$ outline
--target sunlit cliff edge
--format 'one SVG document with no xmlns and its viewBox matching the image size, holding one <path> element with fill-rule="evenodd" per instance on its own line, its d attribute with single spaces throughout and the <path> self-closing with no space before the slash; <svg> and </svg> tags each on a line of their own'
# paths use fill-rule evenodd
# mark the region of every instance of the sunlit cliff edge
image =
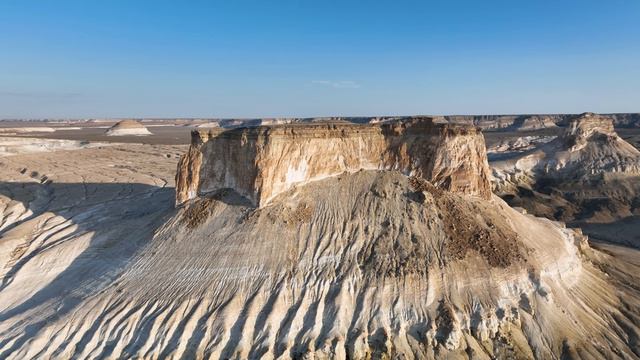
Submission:
<svg viewBox="0 0 640 360">
<path fill-rule="evenodd" d="M 266 204 L 275 196 L 294 187 L 347 172 L 351 173 L 361 170 L 396 170 L 408 176 L 418 176 L 445 190 L 476 195 L 485 198 L 490 198 L 489 172 L 483 136 L 476 127 L 462 125 L 434 124 L 431 118 L 416 118 L 406 122 L 395 122 L 380 124 L 332 124 L 263 126 L 254 128 L 242 128 L 223 131 L 217 130 L 197 130 L 192 133 L 192 143 L 189 151 L 180 161 L 176 181 L 176 202 L 180 204 L 197 196 L 230 187 L 259 206 Z"/>
</svg>

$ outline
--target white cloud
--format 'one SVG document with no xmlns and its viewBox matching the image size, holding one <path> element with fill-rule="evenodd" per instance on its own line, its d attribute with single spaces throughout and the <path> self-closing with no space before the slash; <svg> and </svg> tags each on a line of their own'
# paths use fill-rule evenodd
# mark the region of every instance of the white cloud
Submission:
<svg viewBox="0 0 640 360">
<path fill-rule="evenodd" d="M 315 80 L 311 82 L 313 84 L 331 87 L 336 88 L 361 88 L 360 84 L 356 83 L 355 81 L 347 80 L 334 81 L 326 80 Z"/>
</svg>

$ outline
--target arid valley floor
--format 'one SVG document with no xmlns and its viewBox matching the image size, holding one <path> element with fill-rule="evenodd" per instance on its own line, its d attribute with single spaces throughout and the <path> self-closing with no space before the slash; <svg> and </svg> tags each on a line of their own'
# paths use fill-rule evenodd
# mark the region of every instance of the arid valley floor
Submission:
<svg viewBox="0 0 640 360">
<path fill-rule="evenodd" d="M 519 117 L 465 117 L 289 120 L 151 120 L 118 124 L 114 121 L 0 121 L 0 359 L 137 358 L 161 359 L 224 358 L 310 358 L 633 359 L 640 357 L 640 117 L 637 113 L 613 116 L 588 114 Z"/>
</svg>

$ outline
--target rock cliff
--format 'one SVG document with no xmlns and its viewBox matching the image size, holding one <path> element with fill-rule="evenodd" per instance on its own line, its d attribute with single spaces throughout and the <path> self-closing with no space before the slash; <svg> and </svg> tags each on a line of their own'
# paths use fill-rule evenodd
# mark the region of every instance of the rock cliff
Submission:
<svg viewBox="0 0 640 360">
<path fill-rule="evenodd" d="M 585 113 L 580 116 L 574 118 L 569 123 L 563 134 L 562 138 L 567 148 L 570 148 L 577 145 L 581 146 L 586 144 L 593 135 L 600 135 L 603 139 L 608 137 L 612 140 L 617 140 L 618 137 L 615 131 L 612 119 L 605 116 L 598 115 L 593 113 Z"/>
<path fill-rule="evenodd" d="M 494 173 L 498 180 L 503 179 L 502 175 L 506 175 L 525 172 L 537 177 L 541 176 L 569 180 L 610 173 L 625 174 L 640 174 L 640 152 L 616 134 L 611 118 L 591 113 L 585 113 L 572 119 L 563 133 L 558 138 L 522 155 L 493 163 Z"/>
<path fill-rule="evenodd" d="M 590 113 L 584 113 L 571 119 L 560 136 L 531 150 L 502 157 L 497 161 L 491 162 L 495 191 L 513 206 L 520 206 L 537 215 L 570 222 L 577 220 L 606 221 L 640 214 L 638 204 L 640 200 L 640 152 L 615 133 L 613 120 L 609 117 Z"/>
<path fill-rule="evenodd" d="M 229 188 L 234 190 L 259 207 L 263 206 L 279 194 L 299 185 L 348 172 L 352 173 L 361 170 L 397 170 L 407 175 L 420 177 L 443 189 L 486 198 L 490 198 L 489 172 L 483 136 L 477 128 L 463 125 L 434 124 L 431 118 L 414 118 L 408 121 L 377 124 L 304 124 L 234 129 L 225 131 L 215 130 L 192 132 L 192 143 L 189 151 L 179 162 L 176 180 L 176 203 L 180 204 L 201 195 Z"/>
</svg>

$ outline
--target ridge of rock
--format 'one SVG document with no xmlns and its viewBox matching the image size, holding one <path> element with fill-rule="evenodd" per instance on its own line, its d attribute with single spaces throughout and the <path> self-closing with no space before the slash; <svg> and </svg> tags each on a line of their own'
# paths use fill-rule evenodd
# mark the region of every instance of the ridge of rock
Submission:
<svg viewBox="0 0 640 360">
<path fill-rule="evenodd" d="M 487 199 L 491 196 L 488 165 L 484 140 L 479 128 L 465 125 L 435 124 L 431 118 L 421 117 L 409 121 L 374 124 L 348 124 L 342 123 L 265 126 L 226 130 L 193 131 L 191 148 L 180 160 L 176 177 L 176 205 L 206 194 L 229 188 L 234 190 L 259 207 L 266 205 L 273 197 L 295 186 L 348 172 L 352 173 L 361 170 L 397 170 L 407 175 L 420 177 L 445 190 L 474 195 Z"/>
</svg>

